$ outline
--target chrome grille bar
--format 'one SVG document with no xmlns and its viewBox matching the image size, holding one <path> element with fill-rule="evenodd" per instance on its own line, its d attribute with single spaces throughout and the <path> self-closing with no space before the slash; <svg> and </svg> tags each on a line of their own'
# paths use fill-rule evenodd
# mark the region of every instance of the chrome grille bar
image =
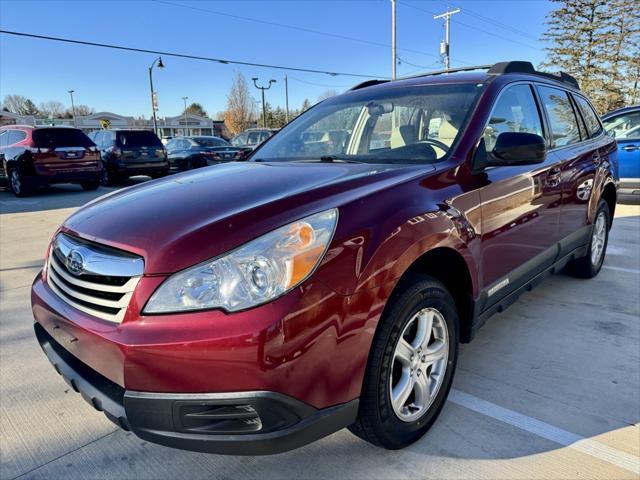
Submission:
<svg viewBox="0 0 640 480">
<path fill-rule="evenodd" d="M 54 241 L 47 267 L 47 284 L 56 295 L 76 309 L 103 320 L 121 324 L 134 291 L 143 273 L 143 259 L 136 256 L 119 252 L 112 249 L 74 238 L 64 234 L 59 234 Z M 80 274 L 69 272 L 66 259 L 71 251 L 81 252 L 86 265 Z"/>
</svg>

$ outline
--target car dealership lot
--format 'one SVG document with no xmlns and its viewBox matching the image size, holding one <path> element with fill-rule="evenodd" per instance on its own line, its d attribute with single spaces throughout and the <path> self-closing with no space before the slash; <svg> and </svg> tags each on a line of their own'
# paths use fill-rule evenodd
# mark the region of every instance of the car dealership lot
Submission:
<svg viewBox="0 0 640 480">
<path fill-rule="evenodd" d="M 452 397 L 434 428 L 421 441 L 402 451 L 384 451 L 362 442 L 345 430 L 296 451 L 269 457 L 228 457 L 184 452 L 150 444 L 114 426 L 67 386 L 48 363 L 33 336 L 29 297 L 30 284 L 41 265 L 45 247 L 55 229 L 76 207 L 112 189 L 101 188 L 96 192 L 82 192 L 75 186 L 62 185 L 22 200 L 0 190 L 0 478 L 313 478 L 637 478 L 640 474 L 640 223 L 640 206 L 619 206 L 604 268 L 597 278 L 586 282 L 559 273 L 505 312 L 492 318 L 470 345 L 463 345 Z"/>
</svg>

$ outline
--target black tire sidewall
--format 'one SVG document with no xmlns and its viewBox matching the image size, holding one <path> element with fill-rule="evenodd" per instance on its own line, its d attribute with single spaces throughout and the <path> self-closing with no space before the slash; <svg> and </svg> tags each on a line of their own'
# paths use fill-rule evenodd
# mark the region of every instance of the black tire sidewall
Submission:
<svg viewBox="0 0 640 480">
<path fill-rule="evenodd" d="M 378 376 L 377 395 L 377 404 L 379 419 L 379 437 L 386 448 L 401 448 L 415 441 L 425 434 L 437 418 L 445 402 L 452 383 L 457 361 L 458 349 L 458 317 L 454 301 L 448 292 L 439 282 L 427 278 L 419 281 L 406 290 L 394 303 L 389 312 L 385 314 L 385 320 L 393 323 L 384 345 L 384 354 L 375 367 Z M 435 308 L 442 314 L 446 322 L 449 338 L 448 362 L 444 380 L 436 397 L 426 414 L 413 422 L 404 422 L 397 417 L 391 404 L 390 393 L 390 369 L 396 344 L 406 325 L 417 312 L 428 307 Z M 382 341 L 378 339 L 377 349 Z"/>
</svg>

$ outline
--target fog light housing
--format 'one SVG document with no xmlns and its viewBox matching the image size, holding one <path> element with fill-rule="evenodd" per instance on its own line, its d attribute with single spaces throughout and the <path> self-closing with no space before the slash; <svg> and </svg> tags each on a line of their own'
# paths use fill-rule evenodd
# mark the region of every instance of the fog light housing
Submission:
<svg viewBox="0 0 640 480">
<path fill-rule="evenodd" d="M 195 404 L 178 402 L 176 406 L 178 420 L 182 431 L 191 433 L 212 434 L 242 434 L 260 432 L 263 427 L 262 421 L 256 410 L 250 405 L 243 404 L 231 405 L 214 405 L 206 403 Z"/>
</svg>

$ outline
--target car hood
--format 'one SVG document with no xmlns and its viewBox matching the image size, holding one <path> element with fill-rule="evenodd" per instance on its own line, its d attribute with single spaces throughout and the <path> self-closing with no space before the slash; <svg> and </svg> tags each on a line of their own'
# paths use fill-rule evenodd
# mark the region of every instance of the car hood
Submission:
<svg viewBox="0 0 640 480">
<path fill-rule="evenodd" d="M 86 239 L 139 254 L 145 259 L 145 274 L 161 274 L 172 273 L 221 254 L 265 233 L 307 215 L 339 206 L 369 193 L 424 173 L 429 166 L 414 166 L 320 163 L 278 162 L 268 163 L 234 162 L 195 170 L 113 192 L 97 199 L 77 211 L 64 223 L 62 230 Z"/>
</svg>

